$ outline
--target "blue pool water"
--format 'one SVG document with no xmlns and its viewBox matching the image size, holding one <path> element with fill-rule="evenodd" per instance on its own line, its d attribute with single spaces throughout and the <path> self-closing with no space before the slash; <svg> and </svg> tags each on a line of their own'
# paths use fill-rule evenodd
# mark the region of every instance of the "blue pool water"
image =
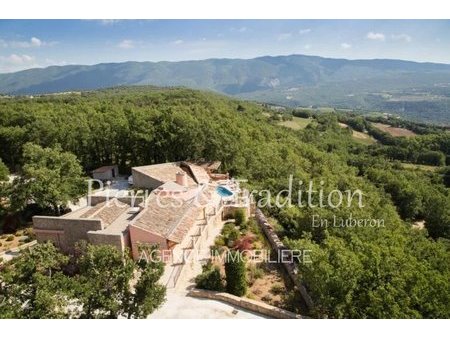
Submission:
<svg viewBox="0 0 450 338">
<path fill-rule="evenodd" d="M 225 197 L 229 197 L 233 195 L 233 192 L 232 192 L 228 189 L 227 188 L 222 186 L 218 186 L 216 189 L 217 192 L 220 196 Z"/>
</svg>

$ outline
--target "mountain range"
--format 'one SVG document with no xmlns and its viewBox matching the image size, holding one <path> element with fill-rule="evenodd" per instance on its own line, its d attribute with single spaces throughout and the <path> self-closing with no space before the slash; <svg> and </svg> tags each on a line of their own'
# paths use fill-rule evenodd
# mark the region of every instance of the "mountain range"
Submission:
<svg viewBox="0 0 450 338">
<path fill-rule="evenodd" d="M 365 111 L 388 111 L 417 120 L 445 124 L 450 123 L 450 64 L 422 63 L 408 61 L 383 59 L 361 60 L 335 59 L 303 55 L 291 55 L 287 56 L 267 56 L 250 59 L 214 59 L 172 62 L 139 62 L 105 63 L 94 65 L 78 65 L 54 66 L 5 74 L 0 74 L 0 94 L 37 94 L 95 89 L 109 87 L 127 85 L 182 86 L 199 89 L 206 89 L 237 97 L 293 107 L 300 106 L 326 106 Z"/>
</svg>

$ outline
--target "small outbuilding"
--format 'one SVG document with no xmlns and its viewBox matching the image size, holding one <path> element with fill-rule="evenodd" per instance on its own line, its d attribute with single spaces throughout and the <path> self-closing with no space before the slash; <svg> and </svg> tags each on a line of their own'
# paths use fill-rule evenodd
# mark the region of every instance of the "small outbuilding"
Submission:
<svg viewBox="0 0 450 338">
<path fill-rule="evenodd" d="M 104 181 L 107 180 L 112 180 L 119 176 L 118 166 L 116 165 L 111 165 L 107 166 L 103 166 L 96 169 L 92 171 L 93 178 L 96 179 Z"/>
</svg>

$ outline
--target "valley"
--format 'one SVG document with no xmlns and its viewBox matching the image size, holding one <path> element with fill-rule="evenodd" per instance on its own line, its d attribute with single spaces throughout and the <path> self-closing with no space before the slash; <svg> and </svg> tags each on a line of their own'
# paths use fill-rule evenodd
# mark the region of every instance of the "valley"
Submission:
<svg viewBox="0 0 450 338">
<path fill-rule="evenodd" d="M 214 59 L 172 62 L 139 62 L 105 63 L 88 66 L 82 65 L 53 66 L 46 68 L 35 68 L 14 73 L 0 74 L 0 94 L 30 95 L 87 90 L 129 85 L 180 86 L 213 91 L 231 96 L 254 101 L 281 105 L 293 108 L 298 107 L 307 107 L 330 106 L 339 109 L 350 109 L 364 114 L 373 111 L 390 112 L 414 121 L 446 125 L 450 123 L 449 111 L 450 103 L 450 64 L 422 63 L 408 61 L 383 59 L 363 60 L 334 59 L 307 55 L 286 55 L 284 56 L 266 56 L 249 59 Z"/>
</svg>

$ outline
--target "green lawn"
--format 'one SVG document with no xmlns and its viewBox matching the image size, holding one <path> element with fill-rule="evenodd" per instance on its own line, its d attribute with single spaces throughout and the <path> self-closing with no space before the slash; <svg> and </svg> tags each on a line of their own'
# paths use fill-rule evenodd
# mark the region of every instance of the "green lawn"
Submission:
<svg viewBox="0 0 450 338">
<path fill-rule="evenodd" d="M 362 144 L 367 145 L 371 145 L 377 142 L 373 137 L 366 133 L 361 132 L 354 130 L 352 130 L 352 136 L 355 141 Z M 346 124 L 342 123 L 338 123 L 338 125 L 342 128 L 346 128 L 349 126 Z"/>
<path fill-rule="evenodd" d="M 311 124 L 312 119 L 296 117 L 292 117 L 294 118 L 290 121 L 286 121 L 280 122 L 277 124 L 283 126 L 296 130 L 304 129 L 310 122 Z"/>
<path fill-rule="evenodd" d="M 424 165 L 420 164 L 408 163 L 401 163 L 402 167 L 406 169 L 410 169 L 412 170 L 419 169 L 425 171 L 429 171 L 434 172 L 438 170 L 443 167 L 436 166 Z"/>
<path fill-rule="evenodd" d="M 368 134 L 360 132 L 353 130 L 352 136 L 355 141 L 362 144 L 369 145 L 376 143 L 376 140 Z"/>
</svg>

